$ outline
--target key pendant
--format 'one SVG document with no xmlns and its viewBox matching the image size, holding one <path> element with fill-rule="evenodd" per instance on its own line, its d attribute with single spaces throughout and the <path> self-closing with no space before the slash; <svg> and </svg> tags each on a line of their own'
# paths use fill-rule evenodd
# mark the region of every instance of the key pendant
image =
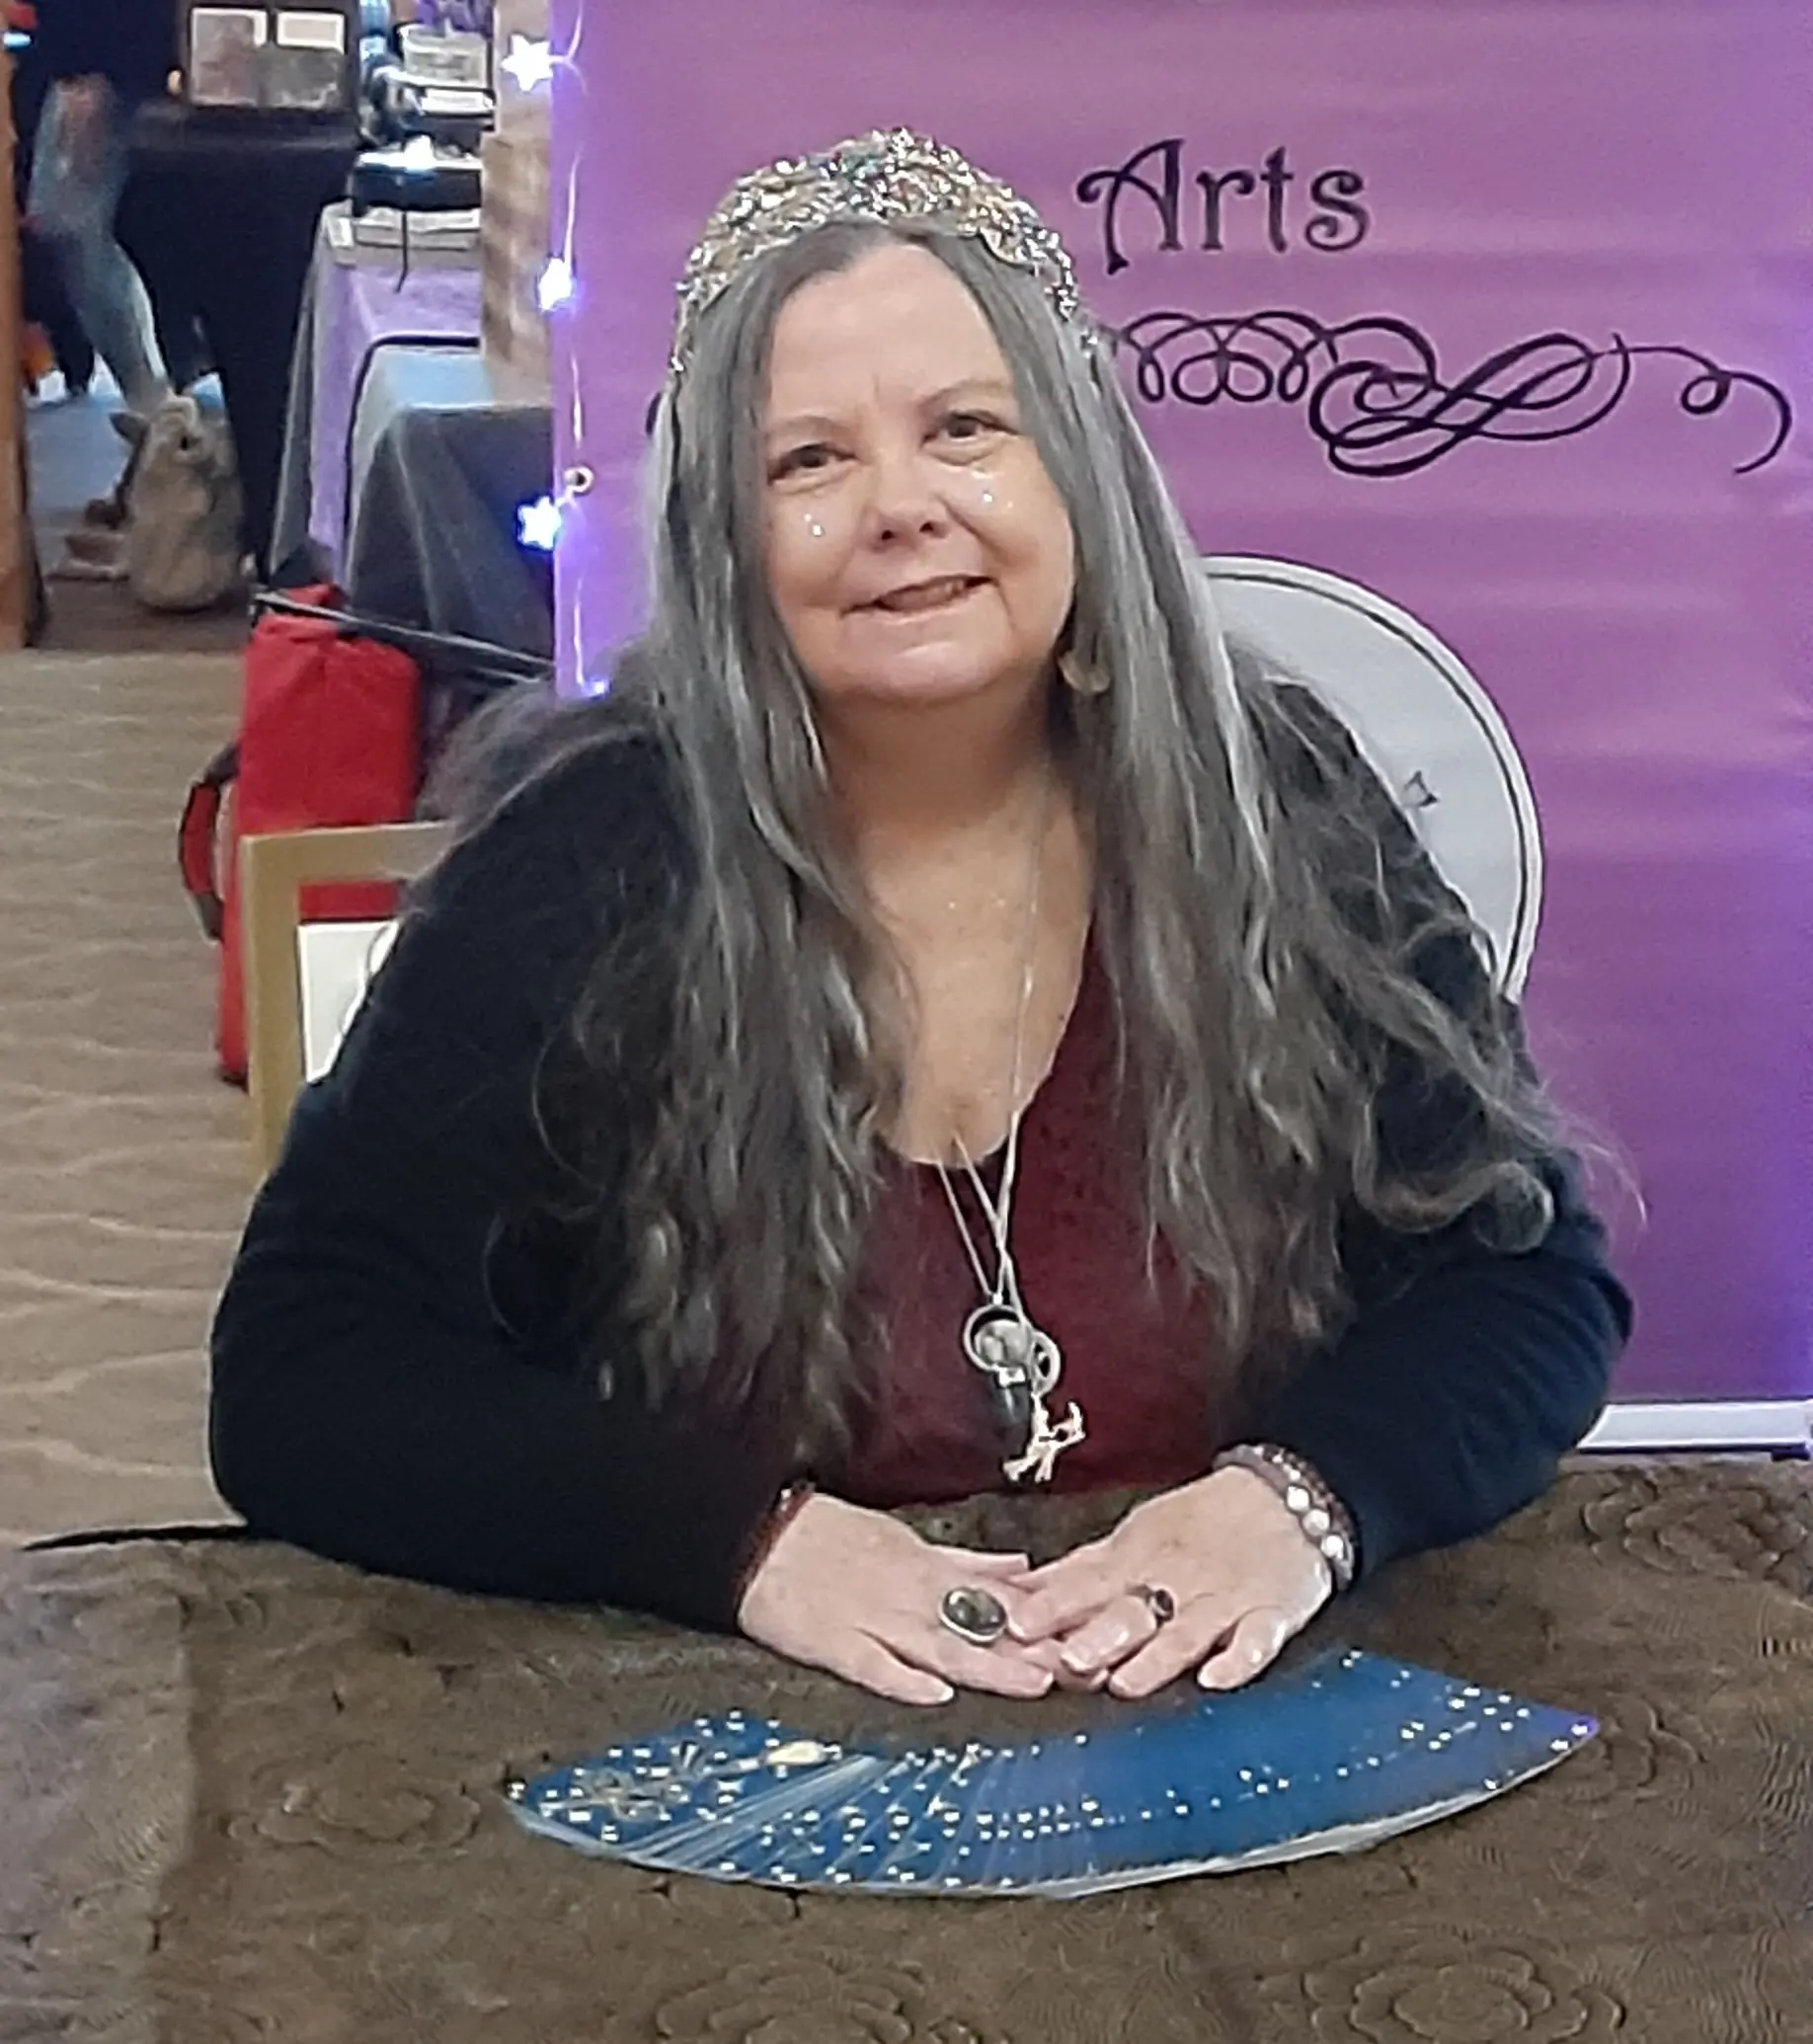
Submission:
<svg viewBox="0 0 1813 2044">
<path fill-rule="evenodd" d="M 1033 1423 L 1025 1453 L 1003 1463 L 1003 1472 L 1011 1482 L 1047 1483 L 1051 1481 L 1058 1456 L 1066 1449 L 1082 1442 L 1085 1437 L 1085 1423 L 1080 1409 L 1074 1401 L 1069 1403 L 1064 1419 L 1054 1428 L 1043 1396 L 1035 1392 L 1033 1400 Z"/>
<path fill-rule="evenodd" d="M 1033 1388 L 1025 1363 L 1024 1320 L 1003 1301 L 993 1300 L 973 1312 L 964 1327 L 963 1346 L 967 1360 L 985 1378 L 995 1423 L 1003 1439 L 1016 1443 L 1029 1438 L 1033 1423 Z"/>
<path fill-rule="evenodd" d="M 963 1345 L 967 1360 L 984 1374 L 998 1380 L 1025 1382 L 1042 1395 L 1054 1387 L 1063 1362 L 1055 1339 L 1036 1326 L 1019 1306 L 997 1298 L 972 1312 L 963 1330 Z"/>
<path fill-rule="evenodd" d="M 1003 1376 L 990 1372 L 986 1377 L 986 1389 L 998 1436 L 1004 1442 L 1020 1442 L 1030 1439 L 1034 1428 L 1033 1389 L 1023 1375 Z"/>
<path fill-rule="evenodd" d="M 973 1311 L 963 1329 L 963 1347 L 969 1364 L 996 1382 L 1034 1382 L 1030 1367 L 1035 1341 L 1046 1340 L 1013 1305 L 997 1298 Z"/>
<path fill-rule="evenodd" d="M 1071 1401 L 1063 1420 L 1054 1426 L 1046 1397 L 1059 1381 L 1063 1357 L 1056 1341 L 1013 1304 L 997 1298 L 977 1309 L 965 1324 L 963 1344 L 968 1361 L 988 1378 L 991 1398 L 1008 1439 L 1024 1441 L 1025 1449 L 1002 1462 L 1003 1473 L 1010 1482 L 1050 1482 L 1058 1455 L 1086 1437 L 1081 1408 Z"/>
</svg>

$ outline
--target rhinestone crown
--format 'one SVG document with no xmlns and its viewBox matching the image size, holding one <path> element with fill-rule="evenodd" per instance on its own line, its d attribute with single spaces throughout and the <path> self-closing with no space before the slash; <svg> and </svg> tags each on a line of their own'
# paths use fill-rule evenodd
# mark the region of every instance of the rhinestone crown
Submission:
<svg viewBox="0 0 1813 2044">
<path fill-rule="evenodd" d="M 905 127 L 847 140 L 827 151 L 779 161 L 739 180 L 710 218 L 682 273 L 670 368 L 676 378 L 685 371 L 700 319 L 746 265 L 819 228 L 835 223 L 922 223 L 978 239 L 998 260 L 1036 275 L 1061 319 L 1087 332 L 1087 319 L 1070 259 L 1060 236 L 1008 185 L 977 168 L 958 152 Z"/>
</svg>

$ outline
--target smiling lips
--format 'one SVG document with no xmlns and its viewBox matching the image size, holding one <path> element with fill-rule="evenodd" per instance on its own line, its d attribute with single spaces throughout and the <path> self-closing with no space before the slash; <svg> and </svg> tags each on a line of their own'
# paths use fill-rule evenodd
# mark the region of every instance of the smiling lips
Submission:
<svg viewBox="0 0 1813 2044">
<path fill-rule="evenodd" d="M 897 615 L 912 615 L 937 609 L 955 601 L 984 585 L 985 578 L 969 576 L 950 576 L 904 586 L 891 591 L 861 607 Z"/>
</svg>

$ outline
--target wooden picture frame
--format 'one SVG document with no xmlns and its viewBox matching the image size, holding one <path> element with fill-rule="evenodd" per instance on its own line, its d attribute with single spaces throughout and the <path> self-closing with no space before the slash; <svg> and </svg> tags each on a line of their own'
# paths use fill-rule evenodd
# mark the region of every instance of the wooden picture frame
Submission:
<svg viewBox="0 0 1813 2044">
<path fill-rule="evenodd" d="M 247 1012 L 248 1077 L 254 1154 L 259 1177 L 268 1173 L 278 1155 L 293 1104 L 308 1074 L 305 1058 L 303 938 L 305 927 L 332 928 L 333 924 L 306 925 L 302 913 L 302 890 L 326 882 L 410 882 L 428 873 L 450 839 L 449 825 L 429 822 L 271 833 L 246 837 L 240 846 L 242 926 Z"/>
</svg>

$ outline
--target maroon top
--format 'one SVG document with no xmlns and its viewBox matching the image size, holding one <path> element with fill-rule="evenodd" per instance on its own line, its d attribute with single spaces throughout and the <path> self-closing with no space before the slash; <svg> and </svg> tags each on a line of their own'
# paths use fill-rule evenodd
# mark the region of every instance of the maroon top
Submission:
<svg viewBox="0 0 1813 2044">
<path fill-rule="evenodd" d="M 1118 1112 L 1112 989 L 1090 949 L 1075 1003 L 1051 1068 L 1023 1117 L 1010 1238 L 1027 1311 L 1060 1344 L 1063 1376 L 1049 1402 L 1056 1423 L 1073 1399 L 1082 1409 L 1086 1437 L 1056 1460 L 1051 1488 L 1076 1490 L 1136 1484 L 1172 1485 L 1202 1475 L 1227 1438 L 1228 1386 L 1217 1366 L 1214 1300 L 1201 1286 L 1190 1286 L 1160 1241 L 1153 1284 L 1146 1278 L 1146 1207 L 1138 1145 Z M 889 1166 L 873 1234 L 868 1286 L 893 1335 L 874 1407 L 861 1425 L 834 1488 L 852 1501 L 878 1507 L 941 1501 L 1008 1487 L 986 1382 L 965 1357 L 960 1338 L 967 1316 L 984 1300 L 936 1168 L 898 1160 Z M 951 1174 L 985 1271 L 993 1276 L 993 1244 L 966 1173 Z M 999 1155 L 982 1170 L 991 1195 L 998 1185 Z"/>
</svg>

